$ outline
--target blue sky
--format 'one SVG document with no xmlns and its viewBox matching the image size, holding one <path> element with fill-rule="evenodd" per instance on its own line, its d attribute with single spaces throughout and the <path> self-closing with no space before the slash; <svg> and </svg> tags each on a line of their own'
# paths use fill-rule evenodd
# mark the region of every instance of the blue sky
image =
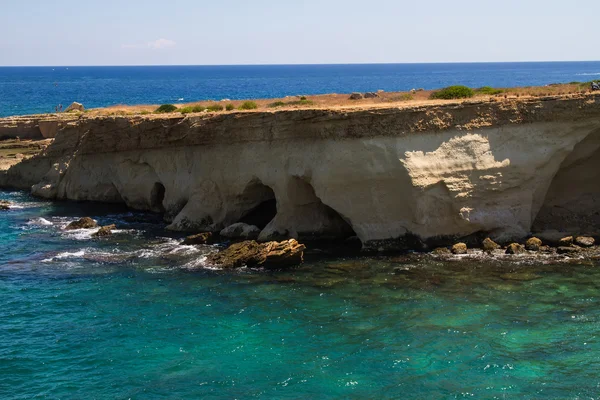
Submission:
<svg viewBox="0 0 600 400">
<path fill-rule="evenodd" d="M 170 0 L 89 0 L 75 1 L 53 0 L 0 0 L 0 65 L 123 65 L 361 63 L 527 61 L 600 60 L 600 0 L 494 0 L 424 0 L 407 2 L 402 0 Z"/>
</svg>

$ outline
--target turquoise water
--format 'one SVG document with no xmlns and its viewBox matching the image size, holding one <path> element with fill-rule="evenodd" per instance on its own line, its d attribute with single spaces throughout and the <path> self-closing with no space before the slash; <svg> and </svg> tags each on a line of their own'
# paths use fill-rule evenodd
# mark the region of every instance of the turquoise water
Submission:
<svg viewBox="0 0 600 400">
<path fill-rule="evenodd" d="M 597 398 L 600 393 L 600 271 L 593 262 L 547 264 L 543 262 L 443 261 L 416 255 L 391 257 L 310 259 L 300 268 L 285 272 L 244 271 L 233 273 L 201 268 L 204 250 L 180 245 L 151 216 L 87 204 L 41 202 L 19 192 L 0 192 L 0 198 L 13 200 L 21 207 L 0 215 L 0 399 L 62 399 L 319 398 L 346 399 L 403 398 L 564 399 Z M 91 215 L 103 223 L 116 222 L 120 230 L 108 240 L 92 241 L 87 231 L 64 233 L 60 227 L 81 215 Z"/>
<path fill-rule="evenodd" d="M 154 104 L 191 102 L 201 100 L 275 98 L 287 96 L 376 91 L 380 89 L 387 91 L 407 91 L 416 88 L 434 89 L 457 84 L 479 87 L 484 86 L 505 87 L 543 85 L 576 81 L 585 82 L 600 78 L 600 61 L 581 62 L 457 63 L 423 64 L 367 64 L 333 65 L 167 66 L 61 67 L 0 67 L 0 116 L 53 112 L 60 103 L 65 107 L 75 100 L 90 108 L 121 104 Z"/>
</svg>

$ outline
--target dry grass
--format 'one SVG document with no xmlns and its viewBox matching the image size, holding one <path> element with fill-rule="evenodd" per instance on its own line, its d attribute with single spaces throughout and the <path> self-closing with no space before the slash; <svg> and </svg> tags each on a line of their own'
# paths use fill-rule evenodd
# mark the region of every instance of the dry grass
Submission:
<svg viewBox="0 0 600 400">
<path fill-rule="evenodd" d="M 355 100 L 349 100 L 349 94 L 334 94 L 307 96 L 290 96 L 283 98 L 263 99 L 253 100 L 258 106 L 257 110 L 239 110 L 239 108 L 246 100 L 203 101 L 183 104 L 176 104 L 179 110 L 198 106 L 202 108 L 206 108 L 212 105 L 219 104 L 225 107 L 229 104 L 233 105 L 233 109 L 218 111 L 204 111 L 200 113 L 219 113 L 269 111 L 274 112 L 282 110 L 299 109 L 331 109 L 364 107 L 388 107 L 397 105 L 399 107 L 409 107 L 417 105 L 440 104 L 452 102 L 512 99 L 521 98 L 530 98 L 588 93 L 590 88 L 586 85 L 576 84 L 561 84 L 538 87 L 501 88 L 502 93 L 493 95 L 478 93 L 471 100 L 430 100 L 430 96 L 433 91 L 401 92 L 380 92 L 378 98 Z M 99 109 L 93 109 L 86 111 L 85 115 L 140 115 L 151 114 L 157 109 L 158 105 L 118 105 Z M 273 107 L 274 103 L 285 105 Z M 300 101 L 301 97 L 306 97 L 306 101 Z"/>
</svg>

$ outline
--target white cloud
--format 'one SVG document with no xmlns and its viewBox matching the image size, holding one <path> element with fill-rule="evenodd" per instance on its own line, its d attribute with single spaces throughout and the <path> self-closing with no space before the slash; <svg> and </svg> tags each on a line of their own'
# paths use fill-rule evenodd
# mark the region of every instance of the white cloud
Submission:
<svg viewBox="0 0 600 400">
<path fill-rule="evenodd" d="M 120 48 L 127 49 L 147 49 L 158 50 L 176 46 L 176 41 L 162 38 L 156 40 L 148 42 L 142 45 L 140 44 L 122 44 Z"/>
</svg>

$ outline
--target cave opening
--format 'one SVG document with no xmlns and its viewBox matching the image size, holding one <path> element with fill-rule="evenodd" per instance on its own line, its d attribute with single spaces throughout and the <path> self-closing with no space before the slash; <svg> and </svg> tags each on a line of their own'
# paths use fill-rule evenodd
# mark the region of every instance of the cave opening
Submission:
<svg viewBox="0 0 600 400">
<path fill-rule="evenodd" d="M 238 222 L 256 226 L 262 230 L 274 219 L 277 213 L 277 202 L 273 189 L 265 185 L 258 180 L 254 180 L 249 184 L 241 195 L 241 199 L 243 212 Z"/>
<path fill-rule="evenodd" d="M 165 212 L 165 208 L 163 203 L 165 196 L 166 190 L 163 184 L 156 182 L 153 186 L 150 197 L 150 207 L 152 211 L 163 213 Z"/>
</svg>

